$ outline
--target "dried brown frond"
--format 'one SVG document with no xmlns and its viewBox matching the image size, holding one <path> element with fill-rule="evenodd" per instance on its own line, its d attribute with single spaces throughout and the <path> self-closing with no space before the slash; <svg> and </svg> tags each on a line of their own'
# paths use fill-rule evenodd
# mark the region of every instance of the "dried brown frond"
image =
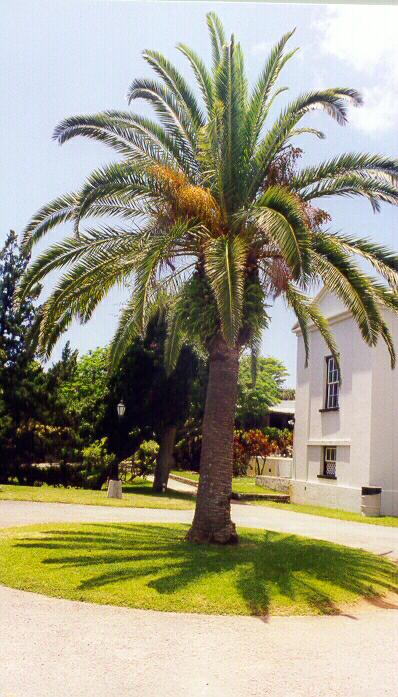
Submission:
<svg viewBox="0 0 398 697">
<path fill-rule="evenodd" d="M 265 283 L 267 295 L 269 295 L 275 298 L 287 289 L 288 285 L 292 278 L 290 270 L 285 261 L 281 258 L 272 258 L 266 266 L 265 279 Z"/>
</svg>

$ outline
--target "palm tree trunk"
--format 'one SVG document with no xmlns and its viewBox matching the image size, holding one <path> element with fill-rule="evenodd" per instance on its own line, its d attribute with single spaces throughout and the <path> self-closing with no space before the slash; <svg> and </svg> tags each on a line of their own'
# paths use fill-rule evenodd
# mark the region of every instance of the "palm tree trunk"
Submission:
<svg viewBox="0 0 398 697">
<path fill-rule="evenodd" d="M 233 439 L 237 390 L 239 359 L 238 349 L 229 347 L 220 334 L 214 338 L 209 354 L 209 377 L 202 431 L 202 445 L 200 465 L 200 476 L 196 507 L 193 523 L 187 537 L 191 542 L 202 543 L 233 544 L 238 541 L 235 525 L 232 521 L 230 508 L 232 488 L 233 458 Z"/>
<path fill-rule="evenodd" d="M 162 435 L 154 473 L 153 490 L 160 493 L 166 491 L 170 469 L 173 461 L 173 455 L 176 433 L 176 426 L 170 425 L 164 428 Z"/>
</svg>

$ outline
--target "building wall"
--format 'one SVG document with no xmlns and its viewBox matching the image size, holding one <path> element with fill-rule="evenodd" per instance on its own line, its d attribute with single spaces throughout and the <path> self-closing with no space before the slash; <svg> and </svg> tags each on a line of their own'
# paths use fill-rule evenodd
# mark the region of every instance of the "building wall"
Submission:
<svg viewBox="0 0 398 697">
<path fill-rule="evenodd" d="M 394 487 L 394 460 L 394 453 L 398 455 L 398 434 L 393 427 L 394 417 L 393 399 L 398 387 L 398 370 L 393 376 L 388 365 L 387 350 L 379 346 L 372 350 L 365 344 L 355 323 L 337 300 L 329 294 L 320 299 L 319 304 L 324 314 L 332 318 L 331 325 L 340 353 L 342 383 L 340 389 L 340 409 L 336 411 L 322 411 L 325 405 L 326 367 L 326 358 L 330 353 L 318 330 L 310 331 L 310 358 L 308 368 L 304 364 L 304 346 L 302 336 L 298 333 L 296 409 L 293 479 L 291 489 L 292 502 L 309 503 L 360 512 L 361 487 L 369 485 L 382 486 L 386 491 L 381 498 L 384 512 L 392 512 L 393 494 L 389 493 Z M 323 448 L 328 445 L 336 446 L 337 461 L 336 470 L 337 480 L 319 478 L 323 467 Z M 396 344 L 398 348 L 398 321 L 396 327 Z"/>
<path fill-rule="evenodd" d="M 376 348 L 371 351 L 372 357 L 372 398 L 371 421 L 370 472 L 370 484 L 382 487 L 382 512 L 398 515 L 398 394 L 398 369 L 391 369 L 390 357 L 384 342 L 379 342 Z M 398 318 L 388 312 L 384 312 L 396 349 L 398 350 Z"/>
</svg>

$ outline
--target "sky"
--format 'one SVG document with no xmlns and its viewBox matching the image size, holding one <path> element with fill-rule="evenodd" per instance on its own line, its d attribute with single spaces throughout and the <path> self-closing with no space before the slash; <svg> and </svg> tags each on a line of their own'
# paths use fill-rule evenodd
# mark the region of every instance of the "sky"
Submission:
<svg viewBox="0 0 398 697">
<path fill-rule="evenodd" d="M 351 111 L 349 126 L 341 127 L 324 115 L 313 112 L 306 117 L 306 124 L 324 131 L 328 137 L 322 141 L 303 136 L 297 144 L 306 151 L 302 163 L 314 163 L 346 151 L 373 152 L 398 157 L 397 121 L 398 117 L 398 43 L 396 39 L 398 6 L 362 6 L 195 2 L 106 2 L 95 0 L 2 0 L 2 20 L 0 26 L 0 91 L 2 98 L 0 117 L 1 184 L 0 191 L 0 245 L 11 228 L 21 233 L 32 214 L 45 203 L 59 195 L 77 189 L 93 169 L 115 159 L 115 154 L 102 145 L 80 138 L 60 147 L 51 138 L 54 127 L 66 116 L 93 113 L 107 109 L 128 109 L 126 95 L 128 87 L 134 78 L 152 76 L 142 57 L 142 50 L 152 48 L 164 53 L 192 81 L 189 69 L 174 46 L 180 41 L 190 45 L 208 61 L 210 53 L 205 17 L 207 11 L 216 11 L 224 23 L 227 34 L 234 33 L 244 48 L 249 81 L 252 85 L 265 62 L 270 49 L 287 30 L 297 27 L 290 45 L 301 49 L 284 71 L 280 84 L 290 88 L 280 98 L 278 109 L 304 91 L 333 86 L 348 86 L 358 88 L 364 96 L 364 107 Z M 322 204 L 333 216 L 332 230 L 369 237 L 398 249 L 398 209 L 386 206 L 375 216 L 366 201 L 330 200 Z M 125 297 L 122 291 L 113 291 L 86 326 L 74 325 L 54 350 L 53 359 L 57 359 L 67 338 L 82 352 L 109 342 Z M 295 319 L 281 300 L 269 309 L 273 321 L 263 337 L 262 352 L 284 360 L 290 375 L 288 383 L 294 387 L 296 368 L 296 338 L 290 331 Z M 49 235 L 36 251 L 71 231 L 66 227 Z M 133 108 L 138 113 L 148 112 L 138 101 Z M 44 287 L 43 298 L 54 281 L 50 279 Z"/>
</svg>

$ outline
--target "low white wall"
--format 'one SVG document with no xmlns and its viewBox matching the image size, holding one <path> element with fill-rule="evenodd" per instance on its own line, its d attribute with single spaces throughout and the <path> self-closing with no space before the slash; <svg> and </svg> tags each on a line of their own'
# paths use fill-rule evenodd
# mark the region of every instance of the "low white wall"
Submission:
<svg viewBox="0 0 398 697">
<path fill-rule="evenodd" d="M 361 512 L 361 488 L 355 488 L 340 486 L 328 482 L 316 483 L 305 481 L 295 480 L 291 480 L 290 485 L 290 495 L 292 503 L 315 505 L 355 512 Z"/>
<path fill-rule="evenodd" d="M 265 460 L 262 475 L 267 476 L 283 477 L 290 478 L 292 475 L 292 467 L 293 459 L 291 458 L 276 456 L 268 456 Z M 250 462 L 250 470 L 248 476 L 257 474 L 256 469 L 256 458 L 252 458 Z M 264 458 L 259 458 L 262 465 L 264 461 Z"/>
<path fill-rule="evenodd" d="M 262 475 L 258 475 L 256 478 L 256 485 L 269 489 L 289 494 L 290 484 L 290 479 L 284 477 L 266 476 Z"/>
</svg>

